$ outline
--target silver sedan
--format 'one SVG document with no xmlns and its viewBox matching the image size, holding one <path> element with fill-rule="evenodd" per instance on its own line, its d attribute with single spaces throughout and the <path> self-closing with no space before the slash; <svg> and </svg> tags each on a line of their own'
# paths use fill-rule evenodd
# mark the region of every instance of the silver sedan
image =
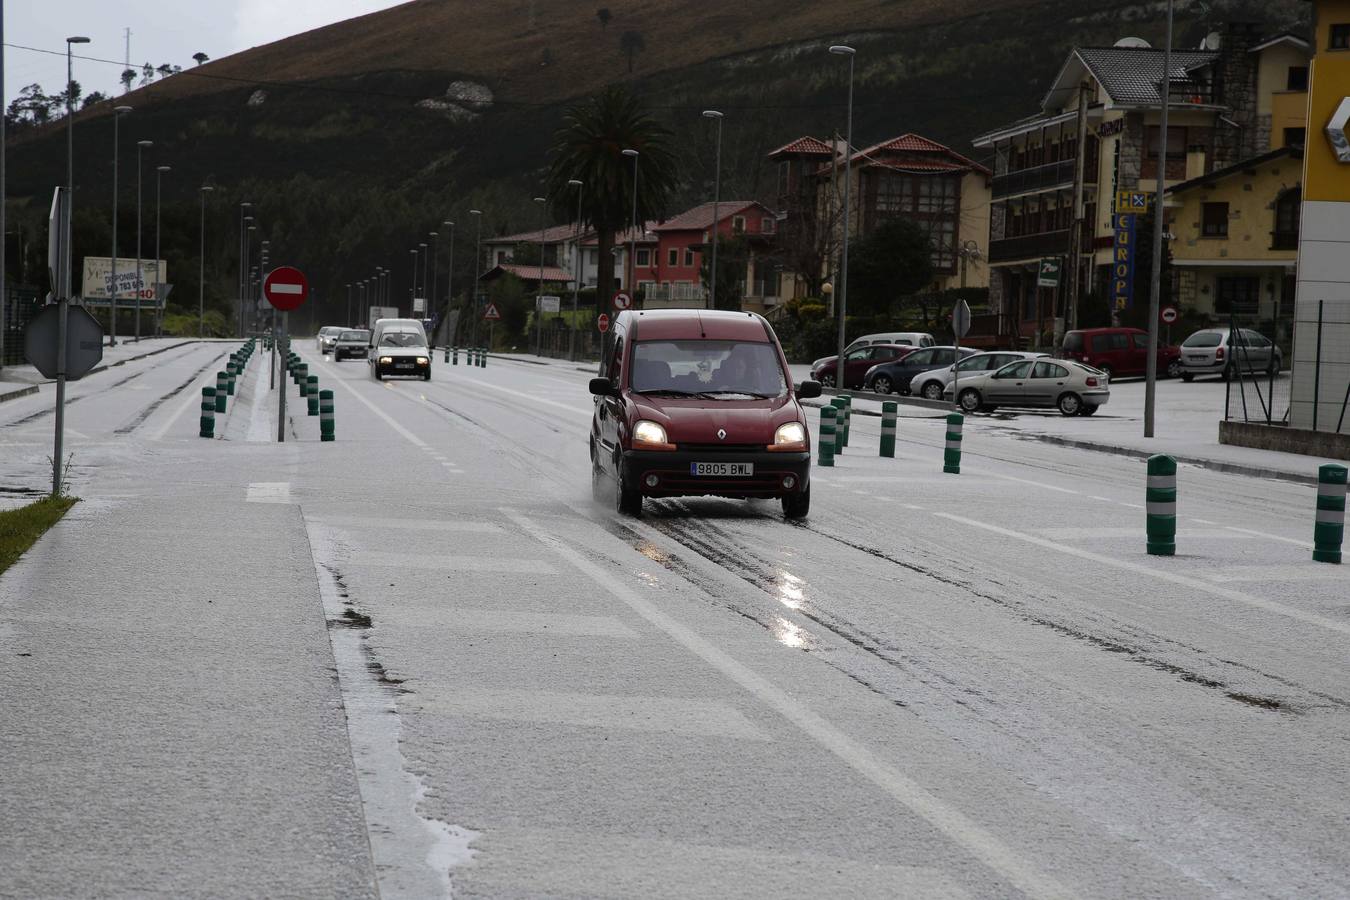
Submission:
<svg viewBox="0 0 1350 900">
<path fill-rule="evenodd" d="M 1049 356 L 1045 353 L 1022 351 L 992 351 L 969 356 L 955 366 L 918 373 L 911 380 L 909 394 L 938 402 L 954 381 L 954 369 L 959 368 L 959 381 L 964 381 L 970 376 L 987 373 L 1019 360 Z"/>
<path fill-rule="evenodd" d="M 1067 360 L 1036 359 L 1019 361 L 990 372 L 959 379 L 959 397 L 955 398 L 963 412 L 990 411 L 1001 406 L 1036 408 L 1057 408 L 1065 416 L 1090 416 L 1110 399 L 1108 379 L 1104 373 L 1083 364 Z M 947 400 L 953 399 L 953 389 L 949 386 L 944 394 Z"/>
</svg>

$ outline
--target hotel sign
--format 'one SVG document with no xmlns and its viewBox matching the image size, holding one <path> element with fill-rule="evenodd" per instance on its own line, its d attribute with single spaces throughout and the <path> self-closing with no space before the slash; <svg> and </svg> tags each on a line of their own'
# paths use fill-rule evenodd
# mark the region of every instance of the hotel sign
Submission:
<svg viewBox="0 0 1350 900">
<path fill-rule="evenodd" d="M 1137 216 L 1148 209 L 1148 195 L 1144 192 L 1118 191 L 1112 220 L 1113 236 L 1110 291 L 1114 310 L 1121 311 L 1128 309 L 1132 304 L 1135 260 L 1136 256 L 1136 230 Z"/>
</svg>

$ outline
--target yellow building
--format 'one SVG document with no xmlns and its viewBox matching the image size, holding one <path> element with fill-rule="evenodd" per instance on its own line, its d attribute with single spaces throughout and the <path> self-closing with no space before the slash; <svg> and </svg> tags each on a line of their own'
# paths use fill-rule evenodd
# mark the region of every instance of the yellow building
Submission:
<svg viewBox="0 0 1350 900">
<path fill-rule="evenodd" d="M 1174 302 L 1184 309 L 1200 313 L 1221 324 L 1234 317 L 1244 324 L 1278 322 L 1276 340 L 1287 340 L 1289 324 L 1292 320 L 1301 203 L 1302 145 L 1292 144 L 1178 184 L 1168 192 L 1168 216 L 1173 258 Z"/>
</svg>

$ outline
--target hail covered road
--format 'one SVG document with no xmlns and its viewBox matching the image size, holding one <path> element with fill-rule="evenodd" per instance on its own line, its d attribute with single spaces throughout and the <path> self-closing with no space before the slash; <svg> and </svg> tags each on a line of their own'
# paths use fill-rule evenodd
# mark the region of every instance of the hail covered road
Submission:
<svg viewBox="0 0 1350 900">
<path fill-rule="evenodd" d="M 1350 581 L 1341 568 L 1310 563 L 1313 493 L 1306 485 L 1182 467 L 1178 557 L 1144 555 L 1142 462 L 1026 441 L 970 423 L 962 475 L 942 475 L 940 419 L 903 417 L 896 459 L 877 458 L 878 420 L 856 416 L 850 447 L 833 470 L 815 470 L 811 518 L 788 525 L 774 502 L 649 501 L 643 519 L 624 518 L 589 498 L 587 372 L 493 359 L 485 369 L 436 363 L 432 382 L 373 382 L 363 362 L 331 362 L 297 342 L 322 386 L 336 391 L 337 442 L 323 445 L 291 386 L 287 444 L 274 444 L 275 410 L 259 353 L 213 442 L 196 438 L 196 391 L 230 345 L 189 345 L 83 381 L 70 414 L 77 509 L 0 582 L 0 676 L 22 696 L 23 721 L 0 737 L 0 858 L 0 895 L 137 893 L 136 885 L 182 895 L 219 893 L 191 876 L 231 871 L 246 894 L 502 897 L 953 896 L 1330 896 L 1350 893 L 1348 856 Z M 50 422 L 48 393 L 0 405 L 1 488 L 41 488 Z M 137 760 L 181 750 L 208 763 L 157 781 Z M 130 729 L 77 692 L 98 689 L 136 723 Z M 159 674 L 153 690 L 126 682 L 149 677 L 135 653 L 145 641 Z M 169 639 L 197 641 L 213 664 L 165 646 Z M 154 609 L 168 625 L 108 625 Z M 65 603 L 116 581 L 75 614 Z M 89 802 L 51 799 L 75 781 Z M 84 547 L 103 572 L 76 576 Z M 137 839 L 117 837 L 129 803 Z M 231 614 L 202 619 L 209 598 Z M 95 633 L 72 638 L 77 618 Z"/>
</svg>

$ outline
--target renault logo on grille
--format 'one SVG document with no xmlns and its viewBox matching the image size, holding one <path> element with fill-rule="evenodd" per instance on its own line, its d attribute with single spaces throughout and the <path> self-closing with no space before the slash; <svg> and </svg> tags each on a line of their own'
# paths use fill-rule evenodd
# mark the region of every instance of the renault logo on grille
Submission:
<svg viewBox="0 0 1350 900">
<path fill-rule="evenodd" d="M 720 440 L 725 440 L 727 434 L 724 429 L 718 429 L 717 435 Z"/>
</svg>

